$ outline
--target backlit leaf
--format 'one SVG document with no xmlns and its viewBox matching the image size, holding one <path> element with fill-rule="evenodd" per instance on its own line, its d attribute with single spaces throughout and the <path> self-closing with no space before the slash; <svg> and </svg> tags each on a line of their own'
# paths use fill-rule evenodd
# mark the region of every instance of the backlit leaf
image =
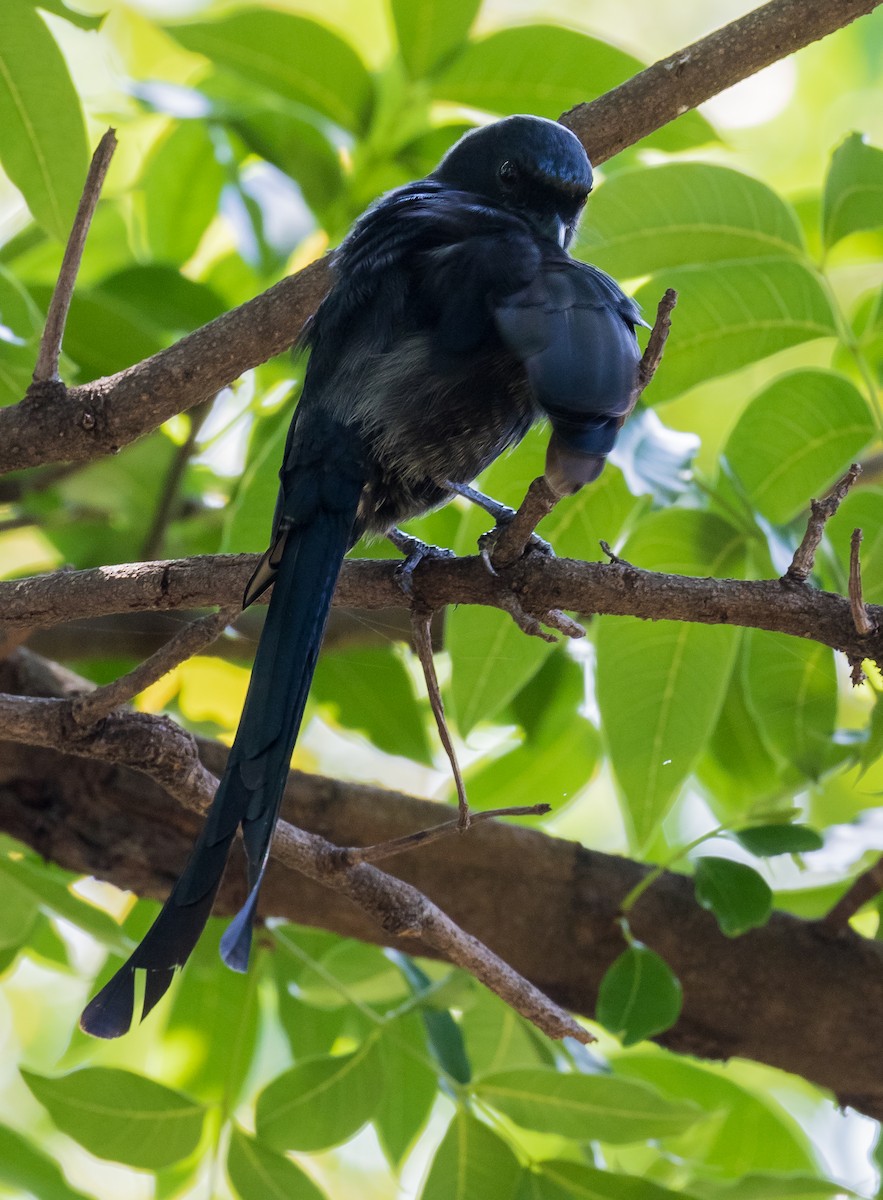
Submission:
<svg viewBox="0 0 883 1200">
<path fill-rule="evenodd" d="M 289 1158 L 268 1147 L 234 1126 L 231 1136 L 227 1159 L 227 1170 L 230 1181 L 240 1200 L 324 1200 L 324 1194 L 301 1168 Z"/>
<path fill-rule="evenodd" d="M 598 621 L 597 648 L 597 694 L 604 734 L 625 802 L 626 813 L 638 846 L 647 843 L 712 734 L 727 689 L 739 635 L 733 627 L 715 627 L 679 622 L 638 622 L 633 619 L 605 616 Z M 637 566 L 687 575 L 738 576 L 744 571 L 744 547 L 741 534 L 714 515 L 692 510 L 671 509 L 647 517 L 623 549 L 623 556 Z"/>
<path fill-rule="evenodd" d="M 372 104 L 373 85 L 365 65 L 352 47 L 324 26 L 300 16 L 255 7 L 217 21 L 170 27 L 170 32 L 186 48 L 201 54 L 265 89 L 269 89 L 288 99 L 304 104 L 350 130 L 364 132 Z"/>
<path fill-rule="evenodd" d="M 52 1078 L 22 1071 L 23 1078 L 34 1095 L 49 1112 L 57 1127 L 98 1157 L 118 1161 L 131 1166 L 155 1170 L 179 1161 L 193 1152 L 200 1141 L 206 1109 L 190 1098 L 143 1076 L 115 1068 L 95 1067 Z"/>
<path fill-rule="evenodd" d="M 743 668 L 748 708 L 769 751 L 783 763 L 793 765 L 812 778 L 817 777 L 828 763 L 835 724 L 837 707 L 836 676 L 833 652 L 829 647 L 799 638 L 752 629 L 746 636 L 746 651 Z"/>
<path fill-rule="evenodd" d="M 41 1200 L 91 1200 L 85 1194 L 71 1187 L 67 1182 L 58 1165 L 53 1160 L 21 1133 L 5 1125 L 0 1125 L 0 1183 L 11 1189 L 22 1191 Z"/>
<path fill-rule="evenodd" d="M 535 24 L 503 29 L 470 43 L 433 82 L 433 96 L 501 114 L 530 113 L 555 119 L 563 112 L 579 102 L 593 99 L 642 70 L 642 64 L 630 55 L 606 43 L 571 29 L 553 25 Z M 683 148 L 710 140 L 715 136 L 705 120 L 694 112 L 648 137 L 647 143 L 670 149 Z"/>
<path fill-rule="evenodd" d="M 835 336 L 838 328 L 826 292 L 815 274 L 799 260 L 772 258 L 739 260 L 669 269 L 640 288 L 635 297 L 645 310 L 653 313 L 663 290 L 668 286 L 679 292 L 678 304 L 672 318 L 672 330 L 661 366 L 645 395 L 648 404 L 663 402 L 706 380 L 725 374 L 787 348 L 815 338 Z"/>
<path fill-rule="evenodd" d="M 4 0 L 0 52 L 0 163 L 12 182 L 20 189 L 35 219 L 60 242 L 67 239 L 85 180 L 88 164 L 88 149 L 81 104 L 58 46 L 30 0 Z"/>
<path fill-rule="evenodd" d="M 742 484 L 751 503 L 771 522 L 782 525 L 806 507 L 809 498 L 821 496 L 875 435 L 875 424 L 864 397 L 846 377 L 826 370 L 801 370 L 779 377 L 746 407 L 725 445 L 724 456 Z"/>
<path fill-rule="evenodd" d="M 496 1200 L 512 1200 L 519 1172 L 517 1159 L 503 1140 L 487 1126 L 463 1109 L 458 1109 L 430 1164 L 429 1171 L 420 1194 L 420 1200 L 487 1200 L 491 1196 Z"/>
<path fill-rule="evenodd" d="M 564 1074 L 553 1069 L 521 1069 L 486 1076 L 477 1083 L 476 1092 L 483 1101 L 525 1128 L 581 1140 L 597 1139 L 617 1144 L 671 1135 L 690 1127 L 701 1114 L 690 1103 L 668 1100 L 651 1088 L 609 1075 Z"/>
<path fill-rule="evenodd" d="M 458 50 L 463 43 L 480 7 L 481 0 L 420 0 L 419 4 L 411 0 L 392 0 L 391 6 L 403 58 L 411 75 L 418 79 L 424 77 Z"/>
<path fill-rule="evenodd" d="M 764 183 L 740 172 L 712 164 L 683 162 L 616 172 L 592 193 L 578 235 L 578 255 L 622 280 L 683 266 L 740 258 L 793 258 L 803 253 L 803 240 L 794 210 Z"/>
<path fill-rule="evenodd" d="M 259 1095 L 256 1108 L 256 1129 L 259 1138 L 278 1150 L 322 1150 L 345 1141 L 359 1130 L 373 1115 L 381 1096 L 381 1063 L 375 1041 L 368 1040 L 354 1053 L 306 1059 L 275 1078 Z"/>
<path fill-rule="evenodd" d="M 826 246 L 831 246 L 841 239 L 858 230 L 875 228 L 883 225 L 883 150 L 868 144 L 860 134 L 852 133 L 834 152 L 825 186 L 823 205 L 823 227 Z"/>
</svg>

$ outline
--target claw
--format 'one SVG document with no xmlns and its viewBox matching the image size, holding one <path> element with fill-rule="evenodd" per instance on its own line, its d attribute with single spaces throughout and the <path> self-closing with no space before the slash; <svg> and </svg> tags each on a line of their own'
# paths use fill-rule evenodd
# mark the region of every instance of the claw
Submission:
<svg viewBox="0 0 883 1200">
<path fill-rule="evenodd" d="M 395 577 L 407 599 L 413 599 L 413 573 L 424 559 L 436 560 L 451 560 L 457 556 L 452 550 L 427 543 L 394 527 L 387 535 L 392 544 L 406 556 L 404 561 L 395 568 Z"/>
<path fill-rule="evenodd" d="M 498 573 L 492 562 L 493 554 L 500 536 L 516 513 L 512 512 L 512 516 L 498 519 L 494 528 L 481 535 L 478 540 L 479 554 L 486 568 L 491 575 L 496 577 Z M 525 549 L 525 553 L 533 552 L 542 554 L 548 557 L 556 557 L 552 545 L 535 533 L 532 533 Z"/>
</svg>

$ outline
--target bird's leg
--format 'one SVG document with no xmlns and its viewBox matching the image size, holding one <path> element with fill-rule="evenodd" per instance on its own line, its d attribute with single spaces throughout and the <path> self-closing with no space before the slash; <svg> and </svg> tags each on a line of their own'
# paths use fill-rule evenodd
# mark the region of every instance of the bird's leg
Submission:
<svg viewBox="0 0 883 1200">
<path fill-rule="evenodd" d="M 478 543 L 480 555 L 488 571 L 492 574 L 498 574 L 492 562 L 492 555 L 502 531 L 509 525 L 516 515 L 516 510 L 486 495 L 469 485 L 446 480 L 443 485 L 446 489 L 468 500 L 490 514 L 495 519 L 495 528 L 480 536 Z M 528 547 L 550 556 L 555 556 L 552 546 L 534 532 L 529 536 Z"/>
<path fill-rule="evenodd" d="M 451 550 L 426 543 L 394 526 L 385 536 L 405 557 L 405 561 L 396 568 L 396 577 L 403 592 L 410 599 L 413 594 L 413 574 L 418 565 L 425 559 L 448 560 L 456 557 L 455 553 Z"/>
</svg>

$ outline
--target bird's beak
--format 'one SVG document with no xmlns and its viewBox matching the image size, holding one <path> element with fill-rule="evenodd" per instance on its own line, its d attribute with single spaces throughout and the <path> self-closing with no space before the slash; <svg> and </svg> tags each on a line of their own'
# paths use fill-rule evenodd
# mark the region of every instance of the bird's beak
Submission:
<svg viewBox="0 0 883 1200">
<path fill-rule="evenodd" d="M 562 249 L 566 248 L 569 232 L 569 225 L 556 213 L 544 217 L 535 227 L 542 236 L 558 244 Z"/>
</svg>

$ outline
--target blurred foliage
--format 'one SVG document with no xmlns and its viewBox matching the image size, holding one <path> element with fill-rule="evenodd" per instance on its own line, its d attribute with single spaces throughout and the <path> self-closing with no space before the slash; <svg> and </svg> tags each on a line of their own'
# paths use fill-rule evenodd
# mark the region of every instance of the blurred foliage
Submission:
<svg viewBox="0 0 883 1200">
<path fill-rule="evenodd" d="M 550 1044 L 475 983 L 443 967 L 289 925 L 271 928 L 247 979 L 221 970 L 214 921 L 167 1003 L 123 1043 L 94 1045 L 75 1029 L 81 1003 L 147 926 L 156 906 L 81 883 L 5 838 L 0 847 L 0 1040 L 5 1052 L 0 1107 L 0 1193 L 51 1200 L 90 1197 L 379 1197 L 401 1192 L 428 1200 L 565 1200 L 581 1196 L 753 1200 L 852 1194 L 825 1174 L 869 1190 L 868 1122 L 834 1118 L 830 1101 L 801 1082 L 746 1063 L 725 1069 L 676 1057 L 644 1042 L 677 1019 L 682 990 L 664 961 L 628 933 L 599 996 L 600 1052 Z M 93 142 L 110 121 L 121 141 L 90 236 L 65 341 L 64 378 L 79 383 L 127 367 L 258 292 L 335 244 L 378 192 L 427 172 L 462 130 L 487 116 L 527 110 L 552 116 L 625 80 L 645 62 L 743 10 L 724 0 L 697 9 L 652 1 L 504 5 L 503 0 L 292 0 L 266 6 L 5 0 L 0 27 L 0 403 L 17 402 L 29 381 L 41 324 Z M 604 166 L 575 251 L 629 284 L 651 316 L 665 286 L 681 291 L 664 365 L 599 483 L 559 507 L 543 529 L 561 554 L 600 560 L 602 538 L 640 568 L 748 578 L 780 573 L 801 536 L 808 502 L 862 456 L 869 470 L 826 531 L 813 583 L 843 591 L 852 529 L 862 527 L 865 598 L 883 602 L 883 489 L 878 487 L 883 366 L 883 131 L 878 94 L 883 32 L 879 11 L 697 113 L 689 113 Z M 697 897 L 731 937 L 766 920 L 773 906 L 815 916 L 844 891 L 877 846 L 883 770 L 883 682 L 877 674 L 852 691 L 829 649 L 760 632 L 597 617 L 582 648 L 527 641 L 505 613 L 460 607 L 448 616 L 442 668 L 476 806 L 550 801 L 548 830 L 694 873 Z M 248 373 L 200 415 L 183 415 L 110 460 L 20 479 L 0 510 L 0 558 L 6 576 L 154 556 L 262 549 L 273 506 L 276 466 L 303 365 L 285 356 Z M 377 619 L 323 656 L 298 763 L 451 796 L 418 670 Z M 229 740 L 245 686 L 242 668 L 197 658 L 151 690 L 141 704 Z M 515 503 L 542 466 L 545 434 L 539 430 L 484 477 L 485 490 Z M 454 504 L 413 524 L 413 532 L 467 553 L 484 526 L 482 514 Z M 128 655 L 104 653 L 101 627 L 72 639 L 68 662 L 103 680 L 138 658 L 137 620 Z M 877 908 L 858 917 L 863 932 L 876 931 Z"/>
</svg>

